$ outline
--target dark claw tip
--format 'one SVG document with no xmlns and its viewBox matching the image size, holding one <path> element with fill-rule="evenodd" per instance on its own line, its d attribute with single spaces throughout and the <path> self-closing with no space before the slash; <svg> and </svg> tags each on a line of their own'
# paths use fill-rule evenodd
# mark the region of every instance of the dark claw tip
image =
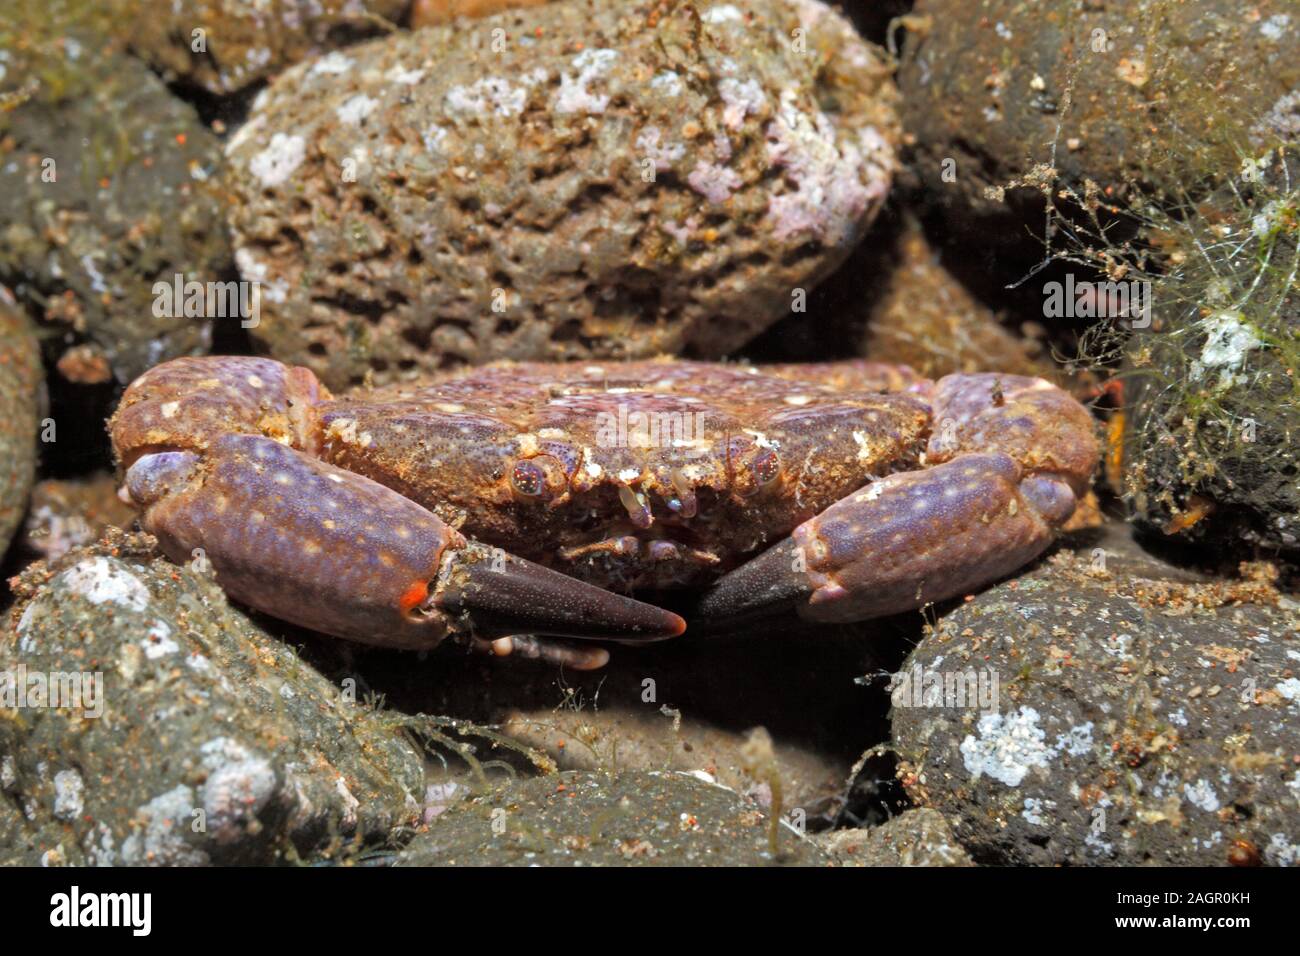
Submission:
<svg viewBox="0 0 1300 956">
<path fill-rule="evenodd" d="M 434 602 L 442 611 L 465 615 L 474 633 L 484 637 L 533 634 L 639 643 L 673 638 L 685 632 L 686 622 L 674 613 L 602 589 L 482 544 L 472 543 L 454 554 L 441 573 Z"/>
<path fill-rule="evenodd" d="M 692 618 L 696 615 L 712 629 L 780 615 L 806 602 L 813 591 L 806 572 L 799 569 L 798 543 L 792 537 L 787 539 L 722 577 L 702 598 L 693 610 Z"/>
</svg>

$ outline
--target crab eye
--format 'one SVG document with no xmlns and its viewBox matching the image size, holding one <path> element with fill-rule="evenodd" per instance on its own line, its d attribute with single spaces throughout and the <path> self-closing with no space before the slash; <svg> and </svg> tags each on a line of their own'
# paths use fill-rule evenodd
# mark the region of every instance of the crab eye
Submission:
<svg viewBox="0 0 1300 956">
<path fill-rule="evenodd" d="M 760 486 L 765 486 L 776 480 L 781 472 L 781 462 L 777 452 L 771 449 L 764 449 L 755 456 L 752 465 L 752 469 L 756 480 Z"/>
<path fill-rule="evenodd" d="M 513 487 L 519 494 L 530 497 L 540 496 L 546 487 L 546 477 L 543 468 L 529 460 L 521 460 L 516 463 L 511 474 L 511 479 Z"/>
</svg>

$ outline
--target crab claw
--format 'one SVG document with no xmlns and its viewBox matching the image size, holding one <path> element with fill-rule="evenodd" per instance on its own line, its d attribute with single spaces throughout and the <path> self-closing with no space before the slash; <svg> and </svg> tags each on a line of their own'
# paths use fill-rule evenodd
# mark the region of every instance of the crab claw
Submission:
<svg viewBox="0 0 1300 956">
<path fill-rule="evenodd" d="M 1068 487 L 1034 480 L 1021 488 L 1021 470 L 1014 460 L 1004 454 L 971 454 L 931 469 L 889 476 L 837 502 L 793 531 L 791 538 L 722 578 L 700 603 L 699 614 L 712 623 L 763 617 L 795 606 L 802 618 L 824 622 L 850 622 L 897 613 L 967 593 L 1016 570 L 1044 551 L 1053 539 L 1053 526 L 1073 512 L 1074 498 Z"/>
<path fill-rule="evenodd" d="M 681 634 L 686 624 L 674 614 L 600 589 L 467 539 L 426 510 L 392 489 L 263 436 L 230 434 L 213 439 L 204 453 L 185 450 L 153 451 L 138 457 L 125 474 L 127 493 L 142 512 L 142 525 L 157 537 L 167 555 L 178 562 L 195 559 L 212 568 L 224 590 L 235 598 L 273 616 L 343 638 L 391 647 L 427 649 L 454 632 L 493 637 L 525 632 L 585 638 L 650 641 Z"/>
<path fill-rule="evenodd" d="M 677 615 L 657 607 L 609 592 L 483 544 L 473 542 L 448 554 L 440 573 L 438 586 L 431 600 L 442 612 L 467 615 L 475 634 L 487 637 L 528 634 L 607 639 L 638 643 L 676 637 L 685 631 L 685 622 Z"/>
<path fill-rule="evenodd" d="M 1014 376 L 952 375 L 937 383 L 932 397 L 934 425 L 926 454 L 933 467 L 887 476 L 841 499 L 795 529 L 788 539 L 723 577 L 704 597 L 695 610 L 708 625 L 722 627 L 795 609 L 805 619 L 823 622 L 852 622 L 905 611 L 968 593 L 1010 574 L 1045 551 L 1086 487 L 1099 452 L 1088 412 L 1066 394 L 1045 381 Z"/>
</svg>

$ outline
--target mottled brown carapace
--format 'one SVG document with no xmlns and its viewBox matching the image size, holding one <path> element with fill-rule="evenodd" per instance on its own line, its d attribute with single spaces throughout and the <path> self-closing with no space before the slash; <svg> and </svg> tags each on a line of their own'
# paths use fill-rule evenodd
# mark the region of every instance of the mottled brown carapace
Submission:
<svg viewBox="0 0 1300 956">
<path fill-rule="evenodd" d="M 622 364 L 526 364 L 493 366 L 420 388 L 391 388 L 319 405 L 322 458 L 396 489 L 468 535 L 603 586 L 618 589 L 673 587 L 711 580 L 874 477 L 916 467 L 928 431 L 929 407 L 917 396 L 877 392 L 892 381 L 887 370 L 859 364 L 857 388 L 842 390 L 819 383 L 815 377 L 779 377 L 752 367 L 709 363 L 653 361 Z"/>
</svg>

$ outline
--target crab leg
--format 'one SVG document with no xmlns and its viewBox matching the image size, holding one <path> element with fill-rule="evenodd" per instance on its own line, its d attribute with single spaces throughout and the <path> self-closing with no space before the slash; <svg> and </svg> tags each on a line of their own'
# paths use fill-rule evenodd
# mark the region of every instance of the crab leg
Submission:
<svg viewBox="0 0 1300 956">
<path fill-rule="evenodd" d="M 1039 378 L 987 375 L 951 375 L 937 382 L 930 397 L 933 417 L 924 470 L 888 476 L 852 493 L 796 528 L 791 537 L 722 578 L 700 603 L 698 613 L 709 623 L 733 623 L 795 608 L 802 618 L 826 622 L 849 622 L 900 612 L 967 593 L 1009 574 L 1043 552 L 1051 544 L 1056 529 L 1069 518 L 1087 485 L 1098 453 L 1091 418 L 1070 396 Z"/>
</svg>

